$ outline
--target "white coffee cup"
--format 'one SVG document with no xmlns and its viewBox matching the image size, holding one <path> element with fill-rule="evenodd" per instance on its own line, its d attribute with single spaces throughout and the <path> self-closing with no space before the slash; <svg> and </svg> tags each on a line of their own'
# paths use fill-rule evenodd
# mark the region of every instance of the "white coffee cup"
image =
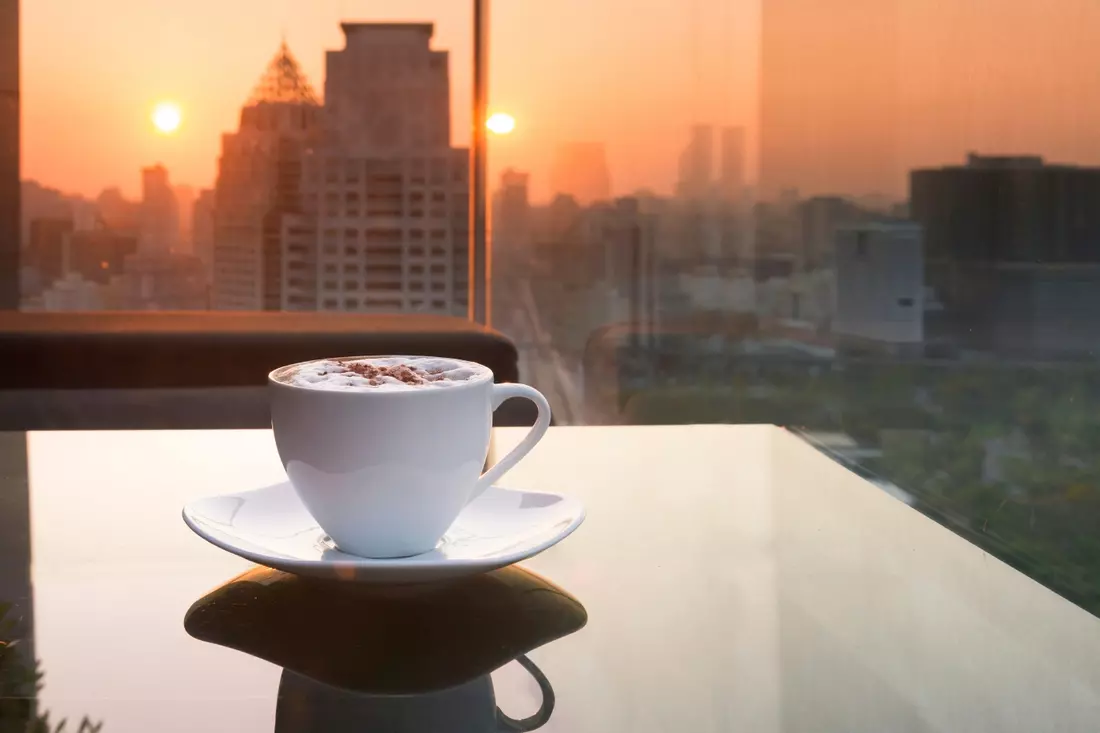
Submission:
<svg viewBox="0 0 1100 733">
<path fill-rule="evenodd" d="M 465 506 L 523 458 L 544 435 L 552 419 L 549 404 L 542 394 L 526 384 L 494 384 L 491 370 L 481 365 L 449 359 L 445 360 L 476 373 L 471 378 L 441 386 L 423 386 L 399 389 L 323 389 L 290 383 L 287 378 L 309 362 L 282 367 L 269 373 L 272 424 L 277 448 L 289 478 L 304 505 L 341 551 L 369 558 L 407 557 L 432 550 Z M 486 472 L 482 473 L 490 442 L 493 410 L 512 396 L 530 399 L 539 408 L 536 424 L 520 444 Z M 428 357 L 399 356 L 395 357 L 344 357 L 322 361 L 339 362 L 373 359 L 421 360 Z"/>
</svg>

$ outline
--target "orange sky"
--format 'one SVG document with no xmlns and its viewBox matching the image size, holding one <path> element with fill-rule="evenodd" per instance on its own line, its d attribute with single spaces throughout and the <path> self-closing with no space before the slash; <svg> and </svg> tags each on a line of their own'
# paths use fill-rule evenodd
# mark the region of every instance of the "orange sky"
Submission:
<svg viewBox="0 0 1100 733">
<path fill-rule="evenodd" d="M 967 151 L 1002 154 L 1040 154 L 1053 161 L 1100 165 L 1100 43 L 1100 3 L 1090 0 L 930 0 L 766 0 L 762 20 L 762 109 L 761 184 L 767 196 L 794 184 L 803 193 L 905 194 L 910 168 L 962 162 Z"/>
<path fill-rule="evenodd" d="M 562 141 L 603 141 L 607 146 L 614 194 L 622 195 L 644 187 L 667 193 L 675 181 L 678 154 L 694 121 L 748 126 L 750 167 L 755 160 L 760 84 L 797 102 L 764 115 L 763 183 L 783 187 L 802 177 L 802 192 L 904 193 L 907 168 L 963 161 L 967 151 L 1040 154 L 1063 162 L 1100 164 L 1100 2 L 1089 0 L 933 0 L 561 0 L 494 0 L 492 12 L 491 107 L 516 115 L 516 133 L 492 141 L 490 171 L 509 165 L 532 172 L 533 195 L 544 198 L 553 150 Z M 23 0 L 24 177 L 89 196 L 112 184 L 136 195 L 140 167 L 159 161 L 168 166 L 174 182 L 208 187 L 214 179 L 220 132 L 235 129 L 240 108 L 284 34 L 315 86 L 323 88 L 323 50 L 341 47 L 340 20 L 432 20 L 437 25 L 435 46 L 450 50 L 455 143 L 469 139 L 470 0 L 95 0 Z M 177 100 L 185 112 L 184 126 L 174 138 L 156 135 L 148 118 L 154 103 L 165 98 Z M 782 52 L 760 66 L 762 16 L 765 44 Z M 776 17 L 785 37 L 775 44 Z"/>
<path fill-rule="evenodd" d="M 339 20 L 430 20 L 436 23 L 435 47 L 451 50 L 453 126 L 456 144 L 469 140 L 471 3 L 452 0 L 312 0 L 308 3 L 291 0 L 102 0 L 86 3 L 69 0 L 23 0 L 23 176 L 72 192 L 95 196 L 104 186 L 117 185 L 133 196 L 139 189 L 139 167 L 160 161 L 168 167 L 174 182 L 208 187 L 214 179 L 220 132 L 235 129 L 239 110 L 284 34 L 318 91 L 323 87 L 323 51 L 342 46 Z M 670 191 L 688 126 L 697 119 L 718 124 L 744 124 L 755 116 L 756 0 L 603 0 L 559 0 L 555 3 L 497 0 L 492 8 L 492 107 L 515 114 L 519 126 L 512 136 L 495 140 L 490 155 L 493 170 L 509 165 L 532 171 L 535 194 L 543 195 L 553 147 L 563 141 L 594 140 L 607 142 L 614 192 L 623 193 L 644 187 Z M 175 99 L 184 110 L 184 125 L 174 137 L 156 135 L 148 116 L 160 99 Z"/>
</svg>

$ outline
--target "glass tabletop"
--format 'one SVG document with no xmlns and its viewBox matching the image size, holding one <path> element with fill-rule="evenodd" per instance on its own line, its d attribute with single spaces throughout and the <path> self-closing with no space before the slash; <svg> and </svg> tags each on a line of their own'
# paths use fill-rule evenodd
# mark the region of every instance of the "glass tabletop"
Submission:
<svg viewBox="0 0 1100 733">
<path fill-rule="evenodd" d="M 0 433 L 0 603 L 6 603 L 0 645 L 0 723 L 38 715 L 69 730 L 136 731 L 488 730 L 639 731 L 1091 731 L 1100 717 L 1100 620 L 982 550 L 786 430 L 769 426 L 553 427 L 547 437 L 503 482 L 512 488 L 565 493 L 586 503 L 587 520 L 571 537 L 521 565 L 441 585 L 393 587 L 311 580 L 256 566 L 205 543 L 181 522 L 180 507 L 194 499 L 269 485 L 285 479 L 268 431 Z M 523 430 L 497 431 L 497 453 L 518 441 Z M 41 691 L 29 697 L 31 659 L 38 659 Z"/>
</svg>

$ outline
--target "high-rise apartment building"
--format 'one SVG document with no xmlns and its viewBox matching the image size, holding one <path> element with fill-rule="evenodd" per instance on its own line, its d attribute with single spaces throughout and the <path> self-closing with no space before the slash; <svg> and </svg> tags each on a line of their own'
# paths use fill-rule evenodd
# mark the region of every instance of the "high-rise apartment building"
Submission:
<svg viewBox="0 0 1100 733">
<path fill-rule="evenodd" d="M 214 223 L 212 304 L 215 309 L 257 310 L 278 310 L 284 305 L 283 218 L 301 210 L 301 161 L 306 150 L 314 143 L 320 120 L 320 103 L 286 44 L 282 45 L 242 110 L 238 132 L 223 134 L 214 199 Z"/>
<path fill-rule="evenodd" d="M 344 23 L 345 48 L 326 53 L 326 92 L 320 141 L 303 159 L 302 212 L 283 219 L 284 287 L 281 307 L 289 310 L 416 311 L 465 316 L 468 306 L 469 175 L 468 150 L 450 146 L 448 52 L 432 49 L 433 25 L 424 23 Z"/>
<path fill-rule="evenodd" d="M 562 194 L 572 196 L 579 204 L 588 205 L 597 202 L 610 200 L 611 192 L 610 176 L 604 143 L 593 142 L 574 142 L 561 145 L 556 151 L 551 170 L 551 194 L 556 195 Z"/>
<path fill-rule="evenodd" d="M 20 207 L 20 103 L 19 80 L 19 0 L 0 0 L 0 309 L 15 309 L 19 306 L 21 230 Z"/>
<path fill-rule="evenodd" d="M 899 159 L 899 2 L 892 0 L 761 0 L 760 129 L 760 193 L 763 199 L 773 201 L 785 190 L 796 190 L 804 196 L 833 195 L 901 194 L 904 189 L 904 171 Z"/>
</svg>

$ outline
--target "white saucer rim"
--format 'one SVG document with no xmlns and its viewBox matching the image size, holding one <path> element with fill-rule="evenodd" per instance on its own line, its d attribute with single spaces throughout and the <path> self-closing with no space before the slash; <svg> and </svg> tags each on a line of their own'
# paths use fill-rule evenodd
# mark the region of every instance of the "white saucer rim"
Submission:
<svg viewBox="0 0 1100 733">
<path fill-rule="evenodd" d="M 522 494 L 551 496 L 574 503 L 578 509 L 575 516 L 563 530 L 542 542 L 517 551 L 488 558 L 442 558 L 433 562 L 408 562 L 423 555 L 397 558 L 368 558 L 342 553 L 343 557 L 337 560 L 308 560 L 274 553 L 260 554 L 222 541 L 199 526 L 189 515 L 189 510 L 195 503 L 264 490 L 289 483 L 285 481 L 274 485 L 248 491 L 214 495 L 191 500 L 184 505 L 181 514 L 185 524 L 198 536 L 222 550 L 265 567 L 271 567 L 271 560 L 278 559 L 280 565 L 290 568 L 301 568 L 309 571 L 328 568 L 349 568 L 369 570 L 397 570 L 401 569 L 420 571 L 443 567 L 456 569 L 487 570 L 508 566 L 537 555 L 559 543 L 571 535 L 586 520 L 587 510 L 583 503 L 574 498 L 553 492 L 512 489 L 495 485 L 488 488 Z"/>
</svg>

